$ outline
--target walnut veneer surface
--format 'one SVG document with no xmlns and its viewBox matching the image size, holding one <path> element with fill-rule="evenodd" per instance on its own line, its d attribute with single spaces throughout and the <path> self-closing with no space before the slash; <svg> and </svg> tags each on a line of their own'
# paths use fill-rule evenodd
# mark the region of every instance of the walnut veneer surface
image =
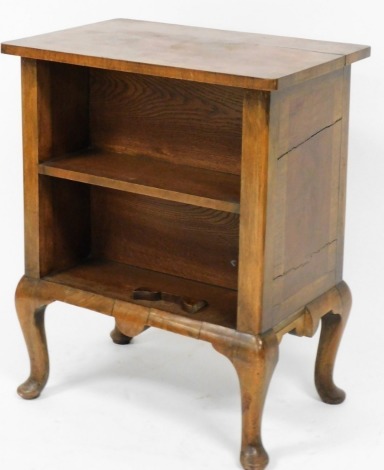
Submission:
<svg viewBox="0 0 384 470">
<path fill-rule="evenodd" d="M 350 292 L 342 277 L 350 75 L 351 63 L 369 56 L 370 48 L 365 46 L 118 19 L 4 43 L 1 52 L 22 56 L 22 76 L 25 208 L 25 272 L 16 291 L 16 308 L 31 359 L 31 376 L 17 390 L 24 399 L 36 398 L 47 383 L 49 364 L 44 328 L 44 307 L 57 299 L 114 317 L 115 326 L 110 336 L 117 344 L 127 344 L 150 325 L 209 342 L 233 363 L 240 380 L 243 413 L 241 461 L 245 470 L 264 469 L 269 460 L 261 440 L 261 418 L 268 387 L 278 356 L 278 345 L 286 332 L 312 337 L 321 321 L 322 329 L 315 371 L 315 384 L 323 402 L 340 404 L 346 396 L 333 382 L 333 369 L 337 351 L 351 305 Z"/>
</svg>

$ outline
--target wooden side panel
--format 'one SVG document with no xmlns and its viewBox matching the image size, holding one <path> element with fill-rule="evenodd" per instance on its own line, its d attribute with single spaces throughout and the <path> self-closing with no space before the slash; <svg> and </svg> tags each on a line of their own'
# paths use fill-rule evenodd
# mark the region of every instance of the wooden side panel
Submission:
<svg viewBox="0 0 384 470">
<path fill-rule="evenodd" d="M 275 241 L 266 254 L 266 265 L 268 272 L 265 284 L 263 330 L 267 329 L 284 320 L 338 282 L 336 274 L 340 264 L 337 254 L 343 230 L 340 226 L 340 198 L 339 189 L 342 184 L 340 171 L 342 142 L 345 129 L 343 107 L 344 71 L 337 71 L 323 78 L 310 81 L 303 85 L 272 94 L 271 116 L 279 116 L 279 123 L 275 129 L 274 141 L 270 145 L 270 151 L 274 155 L 270 170 L 275 172 L 273 193 L 269 200 L 268 228 L 270 237 Z"/>
<path fill-rule="evenodd" d="M 58 243 L 65 242 L 66 238 L 65 231 L 73 222 L 73 216 L 77 222 L 84 217 L 82 202 L 74 203 L 77 187 L 73 186 L 74 192 L 67 196 L 73 203 L 70 213 L 64 210 L 59 221 L 55 212 L 57 204 L 62 205 L 57 199 L 58 194 L 49 180 L 38 175 L 38 164 L 54 156 L 83 148 L 88 142 L 87 94 L 88 80 L 86 70 L 78 67 L 22 59 L 23 130 L 24 176 L 25 198 L 25 271 L 28 276 L 39 278 L 57 266 L 66 267 L 71 264 L 77 248 L 73 251 L 67 246 L 68 250 L 57 250 Z M 83 231 L 83 224 L 80 224 L 79 233 Z M 63 184 L 57 183 L 62 190 Z"/>
<path fill-rule="evenodd" d="M 37 167 L 39 159 L 39 137 L 38 126 L 39 108 L 45 106 L 49 107 L 49 95 L 42 83 L 47 79 L 47 69 L 38 69 L 36 60 L 22 59 L 21 64 L 22 92 L 23 145 L 24 187 L 24 214 L 25 220 L 24 225 L 25 257 L 25 275 L 32 277 L 39 277 L 40 270 L 39 255 L 39 202 L 38 179 Z"/>
<path fill-rule="evenodd" d="M 276 105 L 278 106 L 279 118 L 279 131 L 278 138 L 274 149 L 277 158 L 281 158 L 285 153 L 292 151 L 296 147 L 301 145 L 315 134 L 326 127 L 333 124 L 342 117 L 343 91 L 343 69 L 335 72 L 304 83 L 299 86 L 292 87 L 282 92 L 274 93 L 271 95 L 276 97 Z"/>
<path fill-rule="evenodd" d="M 243 140 L 241 174 L 239 265 L 238 303 L 238 312 L 237 329 L 242 332 L 256 334 L 260 332 L 264 319 L 263 300 L 263 288 L 265 277 L 266 230 L 267 212 L 269 154 L 269 117 L 270 95 L 266 92 L 248 92 L 244 98 L 243 121 Z"/>
<path fill-rule="evenodd" d="M 237 289 L 237 270 L 239 215 L 209 209 L 103 188 L 93 187 L 91 199 L 92 203 L 92 230 L 93 256 L 136 266 L 214 285 Z"/>
<path fill-rule="evenodd" d="M 284 234 L 281 251 L 276 249 L 276 255 L 273 280 L 274 286 L 274 302 L 283 302 L 304 289 L 309 292 L 320 289 L 314 287 L 321 277 L 322 280 L 320 290 L 325 291 L 335 284 L 338 206 L 339 162 L 341 124 L 339 122 L 333 126 L 324 130 L 293 151 L 288 158 L 284 157 L 278 161 L 278 182 L 285 182 L 285 212 L 280 234 Z M 313 299 L 323 292 L 316 292 L 312 294 Z M 303 295 L 311 297 L 304 290 Z"/>
<path fill-rule="evenodd" d="M 337 270 L 336 277 L 338 282 L 342 281 L 343 265 L 344 243 L 345 215 L 346 205 L 347 172 L 348 142 L 349 112 L 350 92 L 351 66 L 344 67 L 343 92 L 343 111 L 342 128 L 341 145 L 340 168 L 339 200 L 338 215 L 338 232 L 337 255 Z"/>
<path fill-rule="evenodd" d="M 92 69 L 91 74 L 91 93 L 90 97 L 91 121 L 91 141 L 94 146 L 119 152 L 136 153 L 159 158 L 172 162 L 230 173 L 240 174 L 242 97 L 243 91 L 238 89 L 127 73 Z"/>
</svg>

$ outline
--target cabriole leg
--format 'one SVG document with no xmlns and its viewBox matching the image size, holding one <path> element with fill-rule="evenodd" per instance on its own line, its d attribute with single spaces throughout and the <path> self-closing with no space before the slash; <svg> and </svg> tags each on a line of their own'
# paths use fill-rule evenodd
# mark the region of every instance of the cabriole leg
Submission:
<svg viewBox="0 0 384 470">
<path fill-rule="evenodd" d="M 333 374 L 335 362 L 339 346 L 349 315 L 351 307 L 351 293 L 346 283 L 342 282 L 337 287 L 340 298 L 339 307 L 323 316 L 321 320 L 322 326 L 316 362 L 315 373 L 315 384 L 322 401 L 329 404 L 338 404 L 343 402 L 346 396 L 345 392 L 337 387 L 334 383 Z"/>
<path fill-rule="evenodd" d="M 254 337 L 254 343 L 252 344 L 239 342 L 239 344 L 232 345 L 231 348 L 227 347 L 214 346 L 217 350 L 227 356 L 233 364 L 237 372 L 239 379 L 241 391 L 242 411 L 242 442 L 240 459 L 245 470 L 263 470 L 267 465 L 269 460 L 268 455 L 263 446 L 261 435 L 261 426 L 263 410 L 269 384 L 278 359 L 278 342 L 275 334 L 271 334 L 264 337 Z"/>
<path fill-rule="evenodd" d="M 17 391 L 20 396 L 25 399 L 33 399 L 38 397 L 45 386 L 47 382 L 49 373 L 49 361 L 45 331 L 44 321 L 44 317 L 46 305 L 51 302 L 42 299 L 37 293 L 36 282 L 24 277 L 20 281 L 17 288 L 15 298 L 16 308 L 19 320 L 25 340 L 30 360 L 30 375 L 28 379 L 18 387 Z"/>
</svg>

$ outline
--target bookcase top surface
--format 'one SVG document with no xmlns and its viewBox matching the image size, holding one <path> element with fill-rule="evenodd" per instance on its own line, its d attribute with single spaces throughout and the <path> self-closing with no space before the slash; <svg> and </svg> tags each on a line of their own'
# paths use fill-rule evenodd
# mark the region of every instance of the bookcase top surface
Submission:
<svg viewBox="0 0 384 470">
<path fill-rule="evenodd" d="M 3 43 L 1 52 L 27 58 L 60 62 L 84 66 L 116 70 L 252 89 L 275 90 L 319 76 L 369 56 L 370 48 L 366 46 L 251 33 L 247 33 L 124 19 L 116 19 Z"/>
</svg>

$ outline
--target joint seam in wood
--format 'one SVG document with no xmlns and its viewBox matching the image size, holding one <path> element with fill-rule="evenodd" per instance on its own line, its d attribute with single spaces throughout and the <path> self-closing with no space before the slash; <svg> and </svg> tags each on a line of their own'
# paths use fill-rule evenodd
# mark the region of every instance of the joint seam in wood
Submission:
<svg viewBox="0 0 384 470">
<path fill-rule="evenodd" d="M 312 253 L 307 257 L 307 261 L 304 262 L 297 266 L 291 268 L 281 274 L 277 275 L 272 279 L 275 280 L 284 276 L 285 276 L 291 272 L 299 269 L 309 264 L 313 256 L 320 253 L 320 252 L 334 243 L 338 241 L 335 239 L 324 245 L 316 251 Z"/>
<path fill-rule="evenodd" d="M 332 123 L 328 125 L 316 132 L 306 139 L 293 147 L 278 157 L 277 160 L 279 160 L 299 147 L 304 144 L 311 139 L 322 132 L 332 127 L 339 122 L 342 121 L 342 118 L 339 118 Z"/>
</svg>

